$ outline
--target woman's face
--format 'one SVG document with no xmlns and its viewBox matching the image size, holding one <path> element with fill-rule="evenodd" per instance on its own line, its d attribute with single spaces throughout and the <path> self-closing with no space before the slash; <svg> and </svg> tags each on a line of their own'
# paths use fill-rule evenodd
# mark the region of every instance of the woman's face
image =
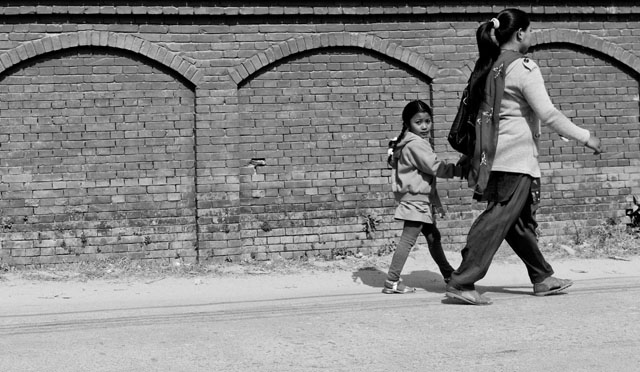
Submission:
<svg viewBox="0 0 640 372">
<path fill-rule="evenodd" d="M 409 130 L 413 133 L 425 139 L 429 138 L 432 125 L 432 118 L 428 113 L 424 112 L 417 113 L 411 118 Z"/>
<path fill-rule="evenodd" d="M 527 53 L 528 50 L 531 45 L 531 33 L 532 29 L 530 24 L 526 29 L 521 29 L 519 30 L 520 46 L 519 51 L 524 54 Z"/>
</svg>

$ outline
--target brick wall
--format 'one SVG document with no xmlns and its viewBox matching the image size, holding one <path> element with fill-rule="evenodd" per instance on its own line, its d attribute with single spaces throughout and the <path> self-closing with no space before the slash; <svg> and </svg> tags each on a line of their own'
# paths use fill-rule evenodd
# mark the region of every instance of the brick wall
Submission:
<svg viewBox="0 0 640 372">
<path fill-rule="evenodd" d="M 121 256 L 154 259 L 217 260 L 330 255 L 347 251 L 374 252 L 394 244 L 402 226 L 392 219 L 394 208 L 386 162 L 386 143 L 400 131 L 400 111 L 410 99 L 423 99 L 434 107 L 435 123 L 433 143 L 441 158 L 457 160 L 445 137 L 476 55 L 475 29 L 503 7 L 470 1 L 464 6 L 451 6 L 442 1 L 429 6 L 393 5 L 383 2 L 360 6 L 329 5 L 313 2 L 303 7 L 254 1 L 243 7 L 198 1 L 177 7 L 161 2 L 132 1 L 92 6 L 69 2 L 26 0 L 19 6 L 0 6 L 0 263 L 20 265 L 70 262 Z M 530 13 L 535 31 L 531 57 L 540 65 L 553 101 L 570 119 L 600 136 L 607 153 L 596 156 L 544 128 L 540 159 L 543 172 L 543 200 L 539 215 L 542 237 L 551 240 L 573 235 L 574 229 L 597 224 L 608 218 L 621 218 L 633 195 L 640 194 L 639 128 L 640 8 L 613 1 L 608 7 L 594 5 L 568 6 L 543 2 L 521 8 Z M 441 180 L 438 188 L 449 214 L 438 222 L 447 249 L 461 250 L 469 226 L 485 205 L 473 202 L 465 181 Z"/>
</svg>

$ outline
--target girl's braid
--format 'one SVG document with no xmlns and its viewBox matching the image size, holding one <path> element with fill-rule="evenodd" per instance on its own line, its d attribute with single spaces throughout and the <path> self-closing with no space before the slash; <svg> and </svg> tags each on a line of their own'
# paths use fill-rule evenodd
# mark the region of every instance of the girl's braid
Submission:
<svg viewBox="0 0 640 372">
<path fill-rule="evenodd" d="M 387 162 L 390 167 L 392 167 L 392 161 L 393 155 L 396 150 L 397 146 L 401 141 L 405 135 L 407 130 L 408 130 L 408 126 L 403 124 L 403 127 L 399 136 L 394 139 L 390 140 L 389 144 L 388 157 Z"/>
</svg>

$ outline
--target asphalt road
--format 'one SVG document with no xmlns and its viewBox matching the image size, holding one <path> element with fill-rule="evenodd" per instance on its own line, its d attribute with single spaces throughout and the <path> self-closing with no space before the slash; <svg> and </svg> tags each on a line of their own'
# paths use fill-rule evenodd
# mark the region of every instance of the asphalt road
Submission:
<svg viewBox="0 0 640 372">
<path fill-rule="evenodd" d="M 190 290 L 178 291 L 173 284 L 157 285 L 161 292 L 151 296 L 137 285 L 111 285 L 110 295 L 85 283 L 75 292 L 68 288 L 49 298 L 39 296 L 27 301 L 18 294 L 5 297 L 0 307 L 0 372 L 142 371 L 333 371 L 638 371 L 640 363 L 640 275 L 637 276 L 616 276 L 578 280 L 565 294 L 547 297 L 532 297 L 530 285 L 491 284 L 480 287 L 495 301 L 493 305 L 480 307 L 459 304 L 443 297 L 444 286 L 436 280 L 416 293 L 408 295 L 383 295 L 375 285 L 346 284 L 338 290 L 286 291 L 286 284 L 280 293 L 259 289 L 260 282 L 276 289 L 275 283 L 260 279 L 230 279 L 222 284 L 210 279 L 207 284 L 233 290 L 232 284 L 257 286 L 253 296 L 212 296 L 208 302 L 202 293 L 213 293 L 210 287 L 199 294 Z M 21 293 L 18 287 L 4 288 L 11 293 Z M 137 300 L 127 297 L 128 292 L 138 293 Z"/>
</svg>

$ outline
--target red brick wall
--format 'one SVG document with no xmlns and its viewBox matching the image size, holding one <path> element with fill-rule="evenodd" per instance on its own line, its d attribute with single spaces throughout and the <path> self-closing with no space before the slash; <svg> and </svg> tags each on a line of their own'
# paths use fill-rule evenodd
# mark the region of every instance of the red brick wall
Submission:
<svg viewBox="0 0 640 372">
<path fill-rule="evenodd" d="M 214 6 L 207 2 L 178 7 L 145 5 L 141 0 L 118 6 L 93 6 L 23 0 L 23 5 L 0 8 L 0 264 L 41 264 L 118 257 L 200 260 L 213 260 L 328 255 L 349 251 L 373 252 L 394 244 L 402 225 L 392 219 L 394 208 L 386 162 L 387 141 L 399 133 L 401 108 L 410 100 L 420 98 L 433 105 L 435 116 L 434 145 L 441 158 L 457 159 L 444 138 L 476 55 L 475 28 L 502 8 L 479 5 L 449 6 L 444 1 L 428 6 L 375 5 L 355 7 L 311 3 L 307 6 Z M 622 218 L 633 194 L 640 194 L 638 99 L 640 7 L 612 3 L 611 7 L 547 5 L 521 7 L 530 13 L 536 30 L 531 56 L 541 67 L 553 102 L 577 124 L 596 132 L 608 153 L 596 157 L 574 142 L 565 143 L 545 128 L 542 140 L 543 200 L 539 215 L 542 238 L 551 240 L 573 235 L 576 228 L 598 224 L 609 217 Z M 438 222 L 447 249 L 461 250 L 468 227 L 484 206 L 472 201 L 465 182 L 441 180 L 438 187 L 449 214 Z"/>
</svg>

